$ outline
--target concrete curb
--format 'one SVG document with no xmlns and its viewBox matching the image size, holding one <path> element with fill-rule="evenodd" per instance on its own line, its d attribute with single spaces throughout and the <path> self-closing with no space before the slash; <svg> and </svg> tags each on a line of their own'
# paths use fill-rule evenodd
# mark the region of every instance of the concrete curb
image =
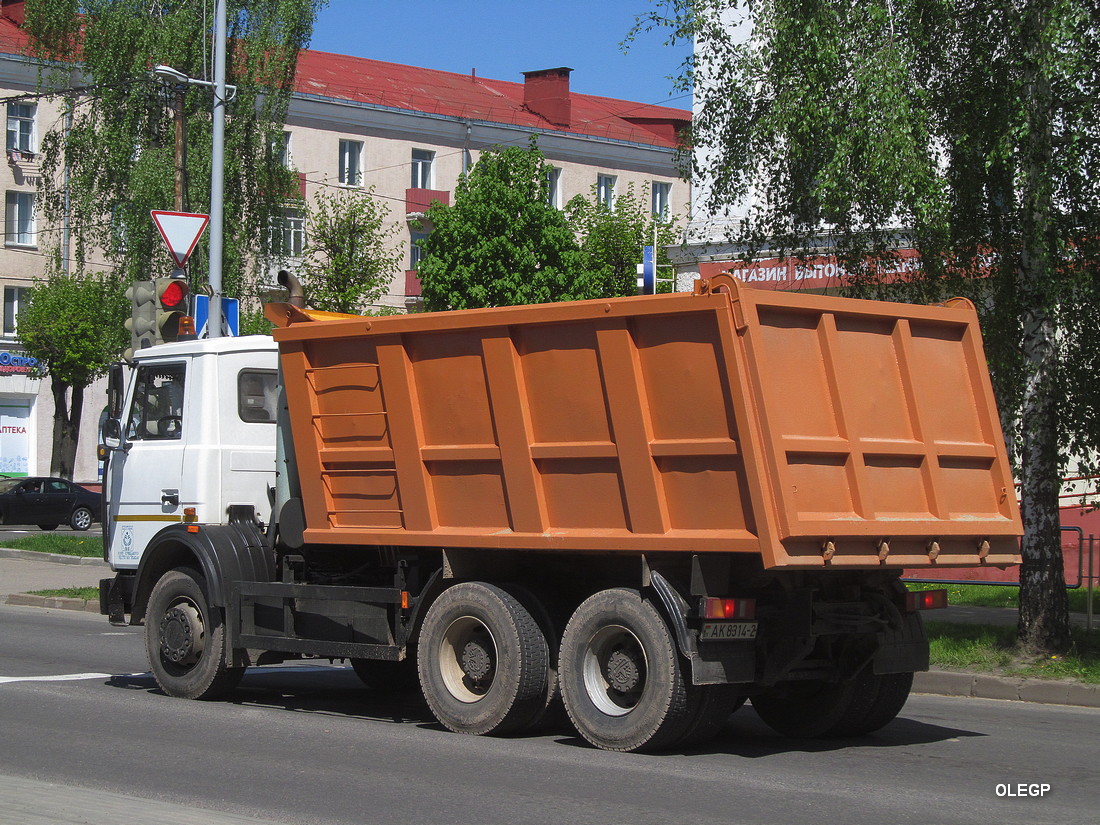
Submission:
<svg viewBox="0 0 1100 825">
<path fill-rule="evenodd" d="M 919 693 L 976 698 L 996 699 L 1100 708 L 1100 686 L 1069 681 L 1019 677 L 1004 677 L 981 673 L 934 670 L 915 674 L 913 691 Z"/>
<path fill-rule="evenodd" d="M 11 594 L 6 599 L 6 603 L 12 605 L 51 608 L 55 609 L 74 610 L 99 614 L 100 610 L 99 600 L 89 600 L 67 597 L 51 597 L 29 594 Z"/>
<path fill-rule="evenodd" d="M 55 554 L 8 548 L 0 548 L 0 558 L 17 558 L 30 560 L 45 561 L 53 563 L 83 565 L 93 565 L 108 566 L 101 557 L 84 557 Z"/>
</svg>

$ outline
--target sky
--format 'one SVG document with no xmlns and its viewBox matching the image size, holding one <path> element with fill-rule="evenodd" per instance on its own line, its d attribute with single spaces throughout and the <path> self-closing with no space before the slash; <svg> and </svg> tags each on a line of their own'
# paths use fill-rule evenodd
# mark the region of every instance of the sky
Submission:
<svg viewBox="0 0 1100 825">
<path fill-rule="evenodd" d="M 665 46 L 666 31 L 642 33 L 625 54 L 619 44 L 626 38 L 637 16 L 651 9 L 652 0 L 412 0 L 381 2 L 376 0 L 330 0 L 319 14 L 310 45 L 312 49 L 465 74 L 473 70 L 481 77 L 522 83 L 522 72 L 563 66 L 572 68 L 571 91 L 690 109 L 690 97 L 674 91 L 669 75 L 675 75 L 688 52 L 688 45 Z"/>
</svg>

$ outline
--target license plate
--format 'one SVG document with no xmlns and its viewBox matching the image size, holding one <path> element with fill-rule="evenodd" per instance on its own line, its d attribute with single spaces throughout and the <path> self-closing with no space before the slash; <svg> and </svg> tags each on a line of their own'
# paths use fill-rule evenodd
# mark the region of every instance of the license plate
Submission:
<svg viewBox="0 0 1100 825">
<path fill-rule="evenodd" d="M 712 640 L 729 640 L 756 639 L 758 623 L 754 622 L 704 622 L 700 638 L 705 641 Z"/>
</svg>

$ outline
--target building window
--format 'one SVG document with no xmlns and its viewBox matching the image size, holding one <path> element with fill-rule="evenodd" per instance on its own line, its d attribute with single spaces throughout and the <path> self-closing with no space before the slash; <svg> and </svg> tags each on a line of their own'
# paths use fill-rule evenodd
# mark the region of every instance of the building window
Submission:
<svg viewBox="0 0 1100 825">
<path fill-rule="evenodd" d="M 296 209 L 286 208 L 281 210 L 270 218 L 268 236 L 270 256 L 283 260 L 302 258 L 305 242 L 305 219 L 303 213 Z"/>
<path fill-rule="evenodd" d="M 561 209 L 561 197 L 560 182 L 562 169 L 554 167 L 547 173 L 548 185 L 548 190 L 547 201 L 550 206 Z"/>
<path fill-rule="evenodd" d="M 652 185 L 652 213 L 655 218 L 660 221 L 665 222 L 670 219 L 670 196 L 671 184 L 664 182 L 658 182 L 654 181 Z"/>
<path fill-rule="evenodd" d="M 361 166 L 363 143 L 358 141 L 346 140 L 340 140 L 339 173 L 339 182 L 346 186 L 360 186 L 362 182 L 362 171 Z"/>
<path fill-rule="evenodd" d="M 289 169 L 292 167 L 291 145 L 291 133 L 288 131 L 284 131 L 279 135 L 275 136 L 272 140 L 272 157 L 283 167 Z"/>
<path fill-rule="evenodd" d="M 419 263 L 425 255 L 419 244 L 428 237 L 428 233 L 418 232 L 410 232 L 410 269 L 414 270 L 418 269 Z"/>
<path fill-rule="evenodd" d="M 435 153 L 427 150 L 412 149 L 412 158 L 411 188 L 432 189 L 432 170 Z"/>
<path fill-rule="evenodd" d="M 29 295 L 28 287 L 4 286 L 3 322 L 3 336 L 16 336 L 18 315 Z"/>
<path fill-rule="evenodd" d="M 614 207 L 615 199 L 615 193 L 616 177 L 612 175 L 605 175 L 601 174 L 597 176 L 597 201 L 610 209 Z"/>
<path fill-rule="evenodd" d="M 7 103 L 7 140 L 6 149 L 34 154 L 35 150 L 34 129 L 36 109 L 35 104 L 27 103 Z"/>
<path fill-rule="evenodd" d="M 36 246 L 35 221 L 35 192 L 28 192 L 8 191 L 6 198 L 6 230 L 5 245 L 32 247 Z"/>
</svg>

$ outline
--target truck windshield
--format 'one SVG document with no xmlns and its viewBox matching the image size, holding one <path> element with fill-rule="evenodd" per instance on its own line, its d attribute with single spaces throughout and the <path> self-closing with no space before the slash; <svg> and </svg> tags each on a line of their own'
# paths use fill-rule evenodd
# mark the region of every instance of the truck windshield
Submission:
<svg viewBox="0 0 1100 825">
<path fill-rule="evenodd" d="M 181 364 L 139 366 L 127 427 L 127 437 L 132 440 L 155 440 L 178 439 L 182 437 L 185 366 Z"/>
</svg>

